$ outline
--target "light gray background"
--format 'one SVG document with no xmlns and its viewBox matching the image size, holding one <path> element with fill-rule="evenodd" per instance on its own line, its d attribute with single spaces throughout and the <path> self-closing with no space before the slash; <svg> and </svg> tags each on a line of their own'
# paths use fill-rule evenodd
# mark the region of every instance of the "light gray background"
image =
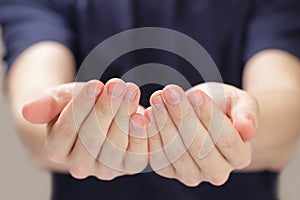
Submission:
<svg viewBox="0 0 300 200">
<path fill-rule="evenodd" d="M 51 181 L 48 173 L 35 167 L 30 160 L 14 128 L 6 100 L 4 95 L 3 86 L 4 67 L 0 64 L 0 170 L 0 199 L 2 200 L 6 199 L 13 200 L 21 199 L 30 200 L 42 200 L 49 199 L 51 188 Z M 279 191 L 281 200 L 300 200 L 300 142 L 297 149 L 290 163 L 282 173 L 280 179 Z M 2 54 L 1 41 L 0 42 L 0 55 Z"/>
</svg>

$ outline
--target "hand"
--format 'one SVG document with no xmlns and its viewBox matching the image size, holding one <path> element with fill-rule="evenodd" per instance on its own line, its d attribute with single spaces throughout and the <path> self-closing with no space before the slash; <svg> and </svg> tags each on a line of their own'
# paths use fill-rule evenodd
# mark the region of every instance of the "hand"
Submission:
<svg viewBox="0 0 300 200">
<path fill-rule="evenodd" d="M 140 96 L 140 92 L 137 86 L 131 83 L 125 83 L 119 79 L 112 79 L 104 86 L 100 81 L 91 81 L 87 83 L 74 83 L 56 87 L 48 91 L 47 94 L 27 104 L 23 108 L 23 114 L 26 119 L 34 123 L 48 123 L 48 134 L 46 142 L 46 148 L 48 152 L 49 159 L 55 162 L 67 165 L 72 175 L 77 178 L 84 178 L 91 175 L 95 176 L 103 180 L 110 180 L 120 175 L 137 173 L 143 170 L 148 162 L 148 154 L 146 126 L 146 120 L 142 114 L 136 113 L 138 106 Z"/>
<path fill-rule="evenodd" d="M 189 186 L 196 186 L 203 181 L 207 181 L 215 185 L 221 185 L 226 182 L 232 170 L 245 168 L 251 161 L 251 145 L 246 141 L 253 137 L 257 123 L 258 110 L 256 100 L 245 92 L 230 86 L 225 86 L 226 98 L 226 103 L 225 108 L 220 106 L 220 99 L 216 99 L 216 103 L 208 96 L 204 92 L 200 90 L 201 86 L 194 87 L 185 93 L 179 86 L 171 85 L 166 87 L 161 91 L 155 92 L 150 98 L 151 107 L 146 109 L 145 115 L 149 122 L 148 131 L 150 155 L 149 162 L 157 174 L 170 178 L 175 178 Z M 224 86 L 213 82 L 214 86 Z"/>
</svg>

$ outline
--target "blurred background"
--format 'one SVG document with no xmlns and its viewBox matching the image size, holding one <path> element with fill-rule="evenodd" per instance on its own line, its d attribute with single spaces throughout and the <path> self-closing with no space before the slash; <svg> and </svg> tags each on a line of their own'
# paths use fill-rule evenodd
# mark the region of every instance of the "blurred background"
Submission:
<svg viewBox="0 0 300 200">
<path fill-rule="evenodd" d="M 35 167 L 30 160 L 14 128 L 11 116 L 10 115 L 7 102 L 4 91 L 4 75 L 5 71 L 4 64 L 0 59 L 0 134 L 0 177 L 0 200 L 15 200 L 19 199 L 34 200 L 46 200 L 50 198 L 51 184 L 50 176 L 47 172 Z M 292 159 L 286 169 L 281 173 L 279 186 L 278 187 L 280 200 L 300 200 L 300 141 L 297 149 Z M 2 47 L 2 42 L 0 38 L 0 55 L 2 55 L 4 51 Z"/>
</svg>

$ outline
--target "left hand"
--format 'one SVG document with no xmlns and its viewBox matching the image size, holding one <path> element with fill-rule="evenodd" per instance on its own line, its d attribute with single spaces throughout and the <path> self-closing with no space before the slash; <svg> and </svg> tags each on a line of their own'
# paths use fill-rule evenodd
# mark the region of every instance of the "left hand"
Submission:
<svg viewBox="0 0 300 200">
<path fill-rule="evenodd" d="M 192 88 L 185 93 L 181 88 L 175 85 L 166 86 L 162 91 L 157 91 L 152 95 L 150 100 L 151 106 L 145 111 L 145 115 L 149 122 L 148 128 L 150 163 L 154 171 L 158 174 L 165 177 L 177 179 L 186 185 L 191 186 L 198 186 L 202 181 L 207 181 L 215 185 L 221 185 L 225 183 L 233 170 L 244 168 L 250 164 L 252 155 L 251 145 L 248 141 L 254 136 L 256 127 L 258 122 L 258 105 L 256 99 L 246 92 L 232 86 L 216 83 L 206 83 Z M 213 99 L 203 92 L 205 86 L 224 87 L 226 104 L 222 107 L 222 101 L 218 97 Z"/>
</svg>

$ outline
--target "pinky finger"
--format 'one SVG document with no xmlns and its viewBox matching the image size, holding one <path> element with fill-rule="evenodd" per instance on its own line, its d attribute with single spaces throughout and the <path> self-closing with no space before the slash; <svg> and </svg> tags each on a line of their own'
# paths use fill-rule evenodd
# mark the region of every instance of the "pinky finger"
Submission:
<svg viewBox="0 0 300 200">
<path fill-rule="evenodd" d="M 148 142 L 147 138 L 146 121 L 145 117 L 142 114 L 136 113 L 131 116 L 130 120 L 129 131 L 129 142 L 124 163 L 124 171 L 128 173 L 137 173 L 142 171 L 147 166 L 148 160 Z"/>
</svg>

